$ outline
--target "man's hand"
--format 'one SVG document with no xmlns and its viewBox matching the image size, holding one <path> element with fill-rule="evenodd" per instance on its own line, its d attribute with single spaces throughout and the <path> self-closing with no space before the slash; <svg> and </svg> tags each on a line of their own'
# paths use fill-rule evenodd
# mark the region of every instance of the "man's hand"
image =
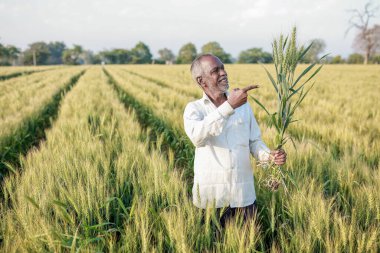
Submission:
<svg viewBox="0 0 380 253">
<path fill-rule="evenodd" d="M 285 164 L 286 160 L 286 156 L 287 156 L 286 152 L 282 149 L 278 149 L 276 150 L 272 150 L 270 156 L 270 161 L 272 161 L 277 165 L 281 165 Z"/>
<path fill-rule="evenodd" d="M 255 89 L 259 87 L 258 85 L 251 85 L 241 89 L 237 88 L 233 89 L 230 93 L 227 101 L 231 106 L 234 109 L 241 106 L 242 105 L 247 102 L 247 92 L 250 90 Z"/>
</svg>

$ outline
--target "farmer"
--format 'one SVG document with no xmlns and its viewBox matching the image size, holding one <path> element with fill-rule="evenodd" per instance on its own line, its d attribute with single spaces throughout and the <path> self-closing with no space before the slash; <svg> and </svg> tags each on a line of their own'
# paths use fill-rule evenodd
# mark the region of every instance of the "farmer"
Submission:
<svg viewBox="0 0 380 253">
<path fill-rule="evenodd" d="M 203 97 L 198 100 L 188 103 L 184 112 L 184 125 L 186 133 L 195 146 L 194 177 L 194 184 L 192 190 L 193 202 L 196 207 L 204 209 L 208 206 L 215 205 L 218 213 L 223 212 L 220 221 L 223 227 L 227 219 L 238 212 L 242 213 L 245 220 L 253 215 L 256 211 L 256 196 L 252 169 L 250 162 L 250 153 L 261 162 L 273 161 L 276 165 L 283 165 L 286 161 L 286 153 L 282 150 L 270 150 L 261 139 L 261 133 L 251 108 L 247 101 L 247 92 L 258 87 L 257 85 L 251 85 L 240 89 L 236 88 L 228 92 L 229 86 L 228 76 L 220 59 L 212 54 L 205 54 L 196 58 L 193 62 L 190 69 L 193 78 L 203 91 Z"/>
</svg>

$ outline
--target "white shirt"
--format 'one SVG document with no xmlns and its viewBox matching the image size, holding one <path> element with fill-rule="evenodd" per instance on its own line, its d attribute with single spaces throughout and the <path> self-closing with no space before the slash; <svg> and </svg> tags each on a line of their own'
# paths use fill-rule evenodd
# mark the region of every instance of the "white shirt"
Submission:
<svg viewBox="0 0 380 253">
<path fill-rule="evenodd" d="M 184 112 L 184 124 L 185 132 L 195 146 L 194 175 L 194 184 L 192 190 L 194 205 L 200 208 L 206 208 L 207 205 L 213 205 L 213 200 L 217 208 L 226 206 L 237 207 L 243 207 L 252 204 L 256 199 L 252 168 L 250 162 L 250 152 L 257 159 L 261 161 L 265 161 L 269 159 L 270 150 L 261 139 L 261 133 L 258 125 L 251 108 L 248 102 L 235 109 L 226 101 L 218 107 L 213 104 L 207 95 L 203 92 L 203 97 L 199 100 L 188 103 Z"/>
</svg>

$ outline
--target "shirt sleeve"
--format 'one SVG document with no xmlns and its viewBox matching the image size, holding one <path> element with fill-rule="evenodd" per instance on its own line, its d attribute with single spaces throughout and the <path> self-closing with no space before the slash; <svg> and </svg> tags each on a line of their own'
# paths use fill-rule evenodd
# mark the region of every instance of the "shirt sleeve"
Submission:
<svg viewBox="0 0 380 253">
<path fill-rule="evenodd" d="M 185 109 L 184 114 L 184 125 L 185 131 L 187 135 L 195 146 L 198 147 L 204 146 L 206 141 L 208 137 L 212 136 L 216 136 L 220 135 L 226 123 L 229 116 L 234 113 L 234 110 L 229 103 L 226 101 L 221 105 L 214 111 L 205 116 L 203 114 L 201 109 L 193 102 L 188 104 Z"/>
<path fill-rule="evenodd" d="M 268 161 L 270 155 L 270 151 L 271 151 L 262 140 L 261 137 L 261 132 L 259 127 L 252 110 L 250 106 L 248 106 L 249 107 L 250 121 L 250 134 L 249 145 L 251 154 L 258 160 L 262 162 Z"/>
</svg>

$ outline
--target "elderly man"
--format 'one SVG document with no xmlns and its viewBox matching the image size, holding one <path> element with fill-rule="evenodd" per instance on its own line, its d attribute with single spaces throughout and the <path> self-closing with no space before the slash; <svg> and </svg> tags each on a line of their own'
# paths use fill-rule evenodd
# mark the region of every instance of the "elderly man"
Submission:
<svg viewBox="0 0 380 253">
<path fill-rule="evenodd" d="M 245 219 L 253 214 L 256 210 L 255 204 L 256 196 L 252 170 L 250 162 L 250 152 L 258 160 L 262 162 L 271 160 L 280 166 L 286 162 L 286 153 L 282 150 L 271 151 L 261 139 L 261 133 L 251 108 L 247 101 L 247 92 L 258 87 L 256 84 L 241 89 L 237 88 L 228 92 L 229 87 L 228 76 L 220 59 L 211 54 L 204 54 L 195 59 L 191 66 L 192 77 L 203 90 L 203 98 L 189 103 L 186 107 L 184 113 L 184 125 L 186 133 L 196 148 L 194 166 L 194 184 L 192 190 L 194 206 L 204 209 L 209 205 L 214 205 L 219 210 L 226 210 L 220 220 L 223 226 L 226 219 L 237 212 L 242 212 Z"/>
</svg>

